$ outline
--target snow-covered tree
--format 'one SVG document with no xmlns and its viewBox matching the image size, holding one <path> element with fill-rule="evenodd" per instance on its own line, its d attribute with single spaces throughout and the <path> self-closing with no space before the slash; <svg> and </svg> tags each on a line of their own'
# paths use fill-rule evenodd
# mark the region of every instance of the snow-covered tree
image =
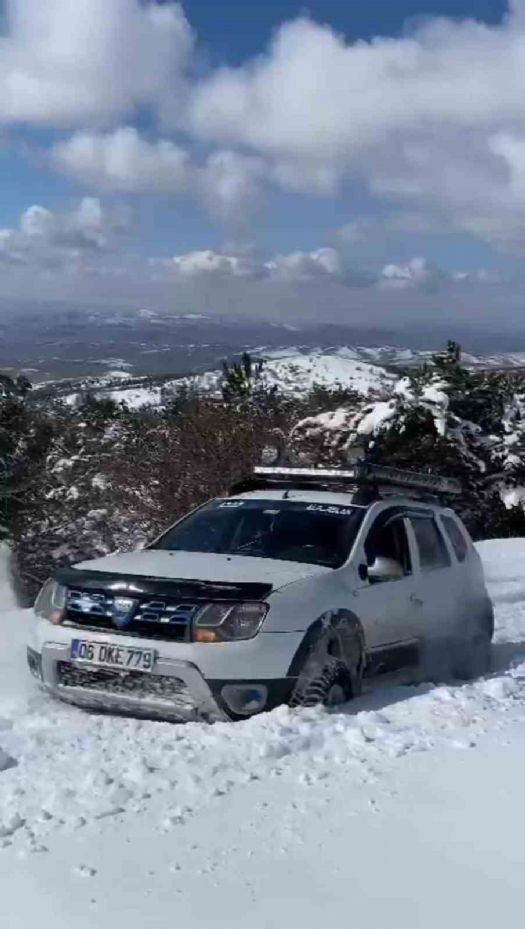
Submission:
<svg viewBox="0 0 525 929">
<path fill-rule="evenodd" d="M 301 421 L 291 430 L 290 443 L 297 453 L 321 463 L 343 462 L 358 457 L 426 472 L 450 475 L 460 480 L 464 491 L 459 506 L 473 534 L 478 537 L 494 534 L 525 534 L 525 515 L 520 504 L 525 500 L 525 390 L 522 379 L 503 374 L 471 371 L 462 365 L 459 346 L 451 342 L 447 351 L 434 356 L 432 362 L 410 371 L 396 383 L 389 399 L 362 404 L 358 409 L 349 405 Z"/>
</svg>

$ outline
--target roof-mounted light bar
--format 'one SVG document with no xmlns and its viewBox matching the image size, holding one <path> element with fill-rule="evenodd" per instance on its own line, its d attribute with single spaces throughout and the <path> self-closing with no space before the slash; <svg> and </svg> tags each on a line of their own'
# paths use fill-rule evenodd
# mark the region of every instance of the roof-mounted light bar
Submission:
<svg viewBox="0 0 525 929">
<path fill-rule="evenodd" d="M 456 479 L 437 475 L 424 473 L 376 464 L 363 460 L 357 461 L 348 468 L 341 468 L 267 467 L 256 467 L 253 474 L 257 477 L 266 478 L 270 481 L 282 481 L 287 483 L 300 482 L 324 483 L 384 486 L 406 488 L 422 491 L 432 494 L 458 495 L 462 492 L 461 484 Z"/>
</svg>

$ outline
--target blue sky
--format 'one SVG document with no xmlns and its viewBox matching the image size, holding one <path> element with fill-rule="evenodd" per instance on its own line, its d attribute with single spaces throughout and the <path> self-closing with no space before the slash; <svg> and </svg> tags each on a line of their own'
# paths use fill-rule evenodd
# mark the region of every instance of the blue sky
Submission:
<svg viewBox="0 0 525 929">
<path fill-rule="evenodd" d="M 261 52 L 268 42 L 274 30 L 284 21 L 306 13 L 319 22 L 327 23 L 350 38 L 371 38 L 377 35 L 398 35 L 412 20 L 423 16 L 474 17 L 490 23 L 499 23 L 506 12 L 507 6 L 503 0 L 398 0 L 369 0 L 359 3 L 348 0 L 310 0 L 309 4 L 294 0 L 265 0 L 261 2 L 244 2 L 240 0 L 187 0 L 185 7 L 190 21 L 195 28 L 212 61 L 222 63 L 238 63 Z"/>
<path fill-rule="evenodd" d="M 243 2 L 231 0 L 145 0 L 6 0 L 0 7 L 5 39 L 0 48 L 0 232 L 1 296 L 134 301 L 139 298 L 209 310 L 211 292 L 218 311 L 245 300 L 254 313 L 316 316 L 320 299 L 334 318 L 348 318 L 349 307 L 364 307 L 376 320 L 451 309 L 471 318 L 479 305 L 484 324 L 497 317 L 501 305 L 514 320 L 523 282 L 522 259 L 525 242 L 525 105 L 523 101 L 525 0 L 515 0 L 511 10 L 500 0 L 334 0 Z"/>
</svg>

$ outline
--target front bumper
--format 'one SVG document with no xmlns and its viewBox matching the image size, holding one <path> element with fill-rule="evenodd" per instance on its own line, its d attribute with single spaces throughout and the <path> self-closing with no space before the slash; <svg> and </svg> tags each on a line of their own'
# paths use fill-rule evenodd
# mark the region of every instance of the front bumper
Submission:
<svg viewBox="0 0 525 929">
<path fill-rule="evenodd" d="M 54 643 L 45 643 L 40 654 L 28 648 L 28 664 L 34 676 L 39 676 L 45 689 L 55 697 L 86 708 L 107 710 L 135 715 L 187 721 L 201 719 L 212 721 L 225 720 L 230 718 L 214 698 L 211 690 L 197 668 L 188 662 L 157 658 L 154 670 L 149 674 L 141 674 L 144 684 L 154 684 L 148 691 L 138 685 L 134 693 L 129 686 L 131 675 L 94 668 L 89 670 L 70 662 L 70 650 L 68 646 Z M 165 686 L 168 681 L 173 682 L 173 687 Z"/>
<path fill-rule="evenodd" d="M 137 648 L 137 640 L 66 626 L 53 627 L 46 621 L 37 618 L 28 651 L 28 663 L 31 671 L 49 693 L 58 698 L 85 708 L 177 721 L 204 720 L 213 721 L 242 719 L 285 702 L 293 689 L 295 679 L 287 676 L 290 662 L 298 646 L 300 634 L 265 634 L 244 642 L 219 644 L 191 644 L 140 640 L 141 647 L 154 649 L 158 655 L 151 673 L 113 671 L 92 666 L 88 668 L 70 660 L 71 641 L 81 635 L 84 639 Z M 261 705 L 252 711 L 237 712 L 234 695 L 244 690 L 259 690 Z"/>
</svg>

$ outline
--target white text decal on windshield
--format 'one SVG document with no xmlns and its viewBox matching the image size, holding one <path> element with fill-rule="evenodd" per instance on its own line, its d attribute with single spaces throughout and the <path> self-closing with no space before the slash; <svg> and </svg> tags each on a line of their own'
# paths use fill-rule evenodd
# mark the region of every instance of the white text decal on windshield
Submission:
<svg viewBox="0 0 525 929">
<path fill-rule="evenodd" d="M 219 504 L 219 508 L 236 508 L 241 507 L 244 505 L 244 501 L 237 501 L 233 500 L 231 501 L 225 501 Z"/>
<path fill-rule="evenodd" d="M 310 504 L 306 509 L 309 511 L 319 512 L 334 515 L 350 515 L 353 511 L 353 507 L 339 507 L 334 505 L 320 504 Z"/>
</svg>

